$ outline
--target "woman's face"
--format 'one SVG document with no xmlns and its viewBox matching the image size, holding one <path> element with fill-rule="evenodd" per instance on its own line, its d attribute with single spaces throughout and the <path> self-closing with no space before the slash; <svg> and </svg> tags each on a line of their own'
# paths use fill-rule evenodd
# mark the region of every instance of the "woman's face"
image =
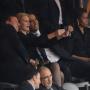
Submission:
<svg viewBox="0 0 90 90">
<path fill-rule="evenodd" d="M 30 24 L 29 17 L 27 16 L 23 16 L 20 21 L 20 29 L 24 31 L 29 32 Z"/>
</svg>

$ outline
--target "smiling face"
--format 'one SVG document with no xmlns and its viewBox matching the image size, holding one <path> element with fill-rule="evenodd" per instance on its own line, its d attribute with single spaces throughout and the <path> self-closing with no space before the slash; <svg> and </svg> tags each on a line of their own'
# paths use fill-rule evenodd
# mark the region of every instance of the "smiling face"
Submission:
<svg viewBox="0 0 90 90">
<path fill-rule="evenodd" d="M 21 20 L 20 21 L 20 29 L 24 31 L 29 32 L 30 22 L 29 21 L 29 17 L 27 16 L 22 16 Z"/>
<path fill-rule="evenodd" d="M 44 69 L 40 71 L 41 81 L 42 85 L 46 87 L 46 88 L 50 88 L 52 85 L 52 76 L 51 72 L 48 68 L 44 68 Z"/>
</svg>

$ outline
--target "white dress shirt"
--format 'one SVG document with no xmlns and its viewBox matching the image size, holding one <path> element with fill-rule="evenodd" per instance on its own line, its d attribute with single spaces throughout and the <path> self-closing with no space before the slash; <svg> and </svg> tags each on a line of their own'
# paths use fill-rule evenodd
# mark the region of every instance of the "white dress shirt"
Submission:
<svg viewBox="0 0 90 90">
<path fill-rule="evenodd" d="M 59 0 L 55 0 L 56 4 L 59 9 L 59 24 L 63 24 L 62 19 L 62 14 L 61 5 Z"/>
<path fill-rule="evenodd" d="M 49 61 L 52 63 L 52 62 L 56 62 L 60 60 L 60 57 L 58 56 L 48 48 L 44 48 L 46 55 Z M 41 54 L 41 53 L 37 47 L 36 49 L 41 58 L 43 59 L 42 55 Z M 39 33 L 36 32 L 37 34 L 38 35 L 34 34 L 35 35 L 38 37 L 42 35 L 41 34 L 39 31 L 40 30 L 37 30 Z"/>
<path fill-rule="evenodd" d="M 58 62 L 60 60 L 59 56 L 58 56 L 48 48 L 44 48 L 48 59 L 51 63 L 54 62 Z"/>
</svg>

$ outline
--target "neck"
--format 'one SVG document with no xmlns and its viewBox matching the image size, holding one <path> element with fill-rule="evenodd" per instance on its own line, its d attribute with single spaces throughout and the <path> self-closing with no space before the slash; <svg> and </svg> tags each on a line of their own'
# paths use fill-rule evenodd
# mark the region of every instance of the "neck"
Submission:
<svg viewBox="0 0 90 90">
<path fill-rule="evenodd" d="M 27 80 L 27 82 L 31 84 L 34 89 L 35 89 L 34 81 L 31 79 L 32 80 Z"/>
</svg>

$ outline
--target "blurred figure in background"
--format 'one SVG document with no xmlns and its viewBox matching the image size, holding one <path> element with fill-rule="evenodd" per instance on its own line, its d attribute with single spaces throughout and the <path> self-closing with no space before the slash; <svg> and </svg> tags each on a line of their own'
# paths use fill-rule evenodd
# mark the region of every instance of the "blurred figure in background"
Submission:
<svg viewBox="0 0 90 90">
<path fill-rule="evenodd" d="M 40 74 L 41 78 L 40 76 L 41 80 L 41 85 L 39 89 L 40 90 L 64 90 L 62 88 L 54 84 L 53 80 L 52 79 L 53 75 L 50 70 L 49 68 L 43 66 L 39 68 L 41 69 L 39 70 Z"/>
<path fill-rule="evenodd" d="M 90 28 L 88 28 L 88 14 L 86 10 L 87 9 L 82 8 L 79 13 L 78 15 L 78 19 L 77 20 L 78 24 L 75 28 L 74 26 L 74 31 L 72 33 L 70 39 L 71 37 L 71 42 L 69 43 L 72 57 L 73 57 L 77 60 L 72 61 L 71 66 L 70 64 L 70 69 L 72 73 L 72 75 L 80 78 L 83 78 L 90 81 L 90 72 L 89 74 L 90 70 L 90 42 L 89 44 L 90 40 Z"/>
</svg>

